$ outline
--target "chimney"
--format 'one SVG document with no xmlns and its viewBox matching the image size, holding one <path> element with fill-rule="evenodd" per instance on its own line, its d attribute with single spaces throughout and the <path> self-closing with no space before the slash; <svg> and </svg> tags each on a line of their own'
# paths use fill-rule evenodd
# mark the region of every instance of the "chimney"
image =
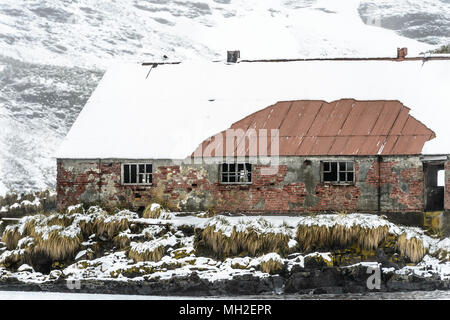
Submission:
<svg viewBox="0 0 450 320">
<path fill-rule="evenodd" d="M 227 63 L 236 63 L 237 61 L 240 57 L 240 52 L 239 50 L 236 50 L 232 51 L 227 51 Z"/>
<path fill-rule="evenodd" d="M 407 48 L 397 48 L 397 59 L 401 60 L 406 58 L 407 53 Z"/>
</svg>

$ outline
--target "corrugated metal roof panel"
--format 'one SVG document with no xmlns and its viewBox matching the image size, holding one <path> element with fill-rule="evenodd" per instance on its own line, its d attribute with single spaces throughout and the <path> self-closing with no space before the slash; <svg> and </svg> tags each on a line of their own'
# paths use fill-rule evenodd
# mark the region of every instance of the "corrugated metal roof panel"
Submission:
<svg viewBox="0 0 450 320">
<path fill-rule="evenodd" d="M 318 112 L 321 106 L 325 102 L 321 101 L 294 101 L 292 104 L 280 131 L 280 136 L 302 136 L 306 135 Z"/>
<path fill-rule="evenodd" d="M 409 114 L 410 109 L 404 106 L 398 101 L 359 101 L 352 99 L 342 99 L 329 103 L 317 100 L 304 100 L 279 102 L 253 114 L 233 124 L 231 129 L 255 129 L 258 135 L 259 130 L 264 129 L 269 135 L 271 129 L 279 129 L 279 155 L 336 155 L 419 154 L 423 147 L 424 143 L 434 137 L 434 132 Z M 224 145 L 234 142 L 234 152 L 243 147 L 246 155 L 259 155 L 264 150 L 249 149 L 248 142 L 257 143 L 257 137 L 245 138 L 241 136 L 224 138 Z M 227 156 L 233 156 L 231 149 L 224 148 Z M 202 144 L 203 148 L 207 147 L 212 141 L 207 141 Z M 270 154 L 270 143 L 267 143 L 267 154 Z"/>
<path fill-rule="evenodd" d="M 404 127 L 409 117 L 409 113 L 410 109 L 403 106 L 402 107 L 398 115 L 394 121 L 394 123 L 389 133 L 391 135 L 398 135 L 402 134 L 403 127 Z"/>
<path fill-rule="evenodd" d="M 365 137 L 364 141 L 361 142 L 360 147 L 358 154 L 363 155 L 373 155 L 378 153 L 385 140 L 385 136 L 380 136 L 372 135 L 374 136 L 369 136 Z"/>
<path fill-rule="evenodd" d="M 371 134 L 376 135 L 388 135 L 399 114 L 399 113 L 402 108 L 402 104 L 392 101 L 385 101 L 381 103 L 383 104 L 383 108 L 379 116 L 375 125 L 372 129 Z"/>
<path fill-rule="evenodd" d="M 366 102 L 363 104 L 357 104 L 357 108 L 361 109 L 361 113 L 352 131 L 352 135 L 361 135 L 359 136 L 373 135 L 372 130 L 376 124 L 381 112 L 383 107 L 383 103 L 375 104 L 370 103 Z"/>
<path fill-rule="evenodd" d="M 348 136 L 343 136 L 345 137 L 336 136 L 334 142 L 329 152 L 330 155 L 342 155 L 349 138 Z"/>
<path fill-rule="evenodd" d="M 311 155 L 325 155 L 329 154 L 329 151 L 331 148 L 335 139 L 335 137 L 326 136 L 324 137 L 316 137 L 314 143 L 310 152 Z"/>
<path fill-rule="evenodd" d="M 304 136 L 300 145 L 297 149 L 295 153 L 297 155 L 309 155 L 312 153 L 310 153 L 315 143 L 316 139 L 315 137 Z M 288 151 L 291 152 L 292 150 Z"/>
<path fill-rule="evenodd" d="M 397 142 L 396 143 L 391 153 L 394 154 L 402 155 L 407 154 L 420 154 L 422 148 L 424 143 L 429 140 L 427 136 L 419 135 L 418 136 L 412 135 L 406 135 L 402 136 L 398 136 Z"/>
<path fill-rule="evenodd" d="M 396 154 L 392 151 L 398 139 L 398 136 L 390 135 L 392 136 L 387 136 L 385 142 L 384 141 L 384 146 L 380 154 L 383 155 Z"/>
<path fill-rule="evenodd" d="M 341 100 L 328 103 L 334 107 L 330 114 L 329 120 L 326 127 L 325 125 L 322 132 L 324 136 L 337 136 L 341 131 L 346 119 L 348 115 L 352 109 L 352 104 L 345 101 L 347 100 Z"/>
</svg>

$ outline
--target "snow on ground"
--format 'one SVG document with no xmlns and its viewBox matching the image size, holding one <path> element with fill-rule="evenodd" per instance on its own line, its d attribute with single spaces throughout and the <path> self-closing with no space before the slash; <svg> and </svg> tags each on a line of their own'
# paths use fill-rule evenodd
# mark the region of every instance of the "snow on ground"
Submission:
<svg viewBox="0 0 450 320">
<path fill-rule="evenodd" d="M 7 192 L 8 191 L 4 184 L 0 181 L 0 196 L 4 196 Z"/>
<path fill-rule="evenodd" d="M 219 300 L 223 299 L 230 300 L 257 300 L 274 299 L 293 300 L 316 299 L 340 299 L 363 300 L 367 299 L 372 300 L 380 299 L 387 300 L 394 300 L 398 299 L 405 300 L 450 300 L 450 291 L 437 291 L 426 291 L 396 292 L 392 293 L 386 292 L 375 292 L 360 294 L 350 294 L 294 295 L 269 295 L 247 296 L 197 296 L 193 297 L 187 296 L 156 296 L 134 295 L 95 294 L 77 293 L 36 292 L 10 291 L 0 291 L 0 300 L 183 300 L 187 299 L 204 300 Z"/>
<path fill-rule="evenodd" d="M 35 292 L 13 291 L 0 291 L 0 300 L 179 300 L 190 299 L 186 297 L 170 296 L 157 296 L 135 295 L 104 294 L 71 293 L 45 292 Z M 195 297 L 196 300 L 213 299 L 218 299 L 213 297 Z M 253 299 L 257 299 L 256 297 Z"/>
<path fill-rule="evenodd" d="M 252 230 L 258 233 L 281 233 L 289 236 L 293 242 L 298 225 L 310 226 L 314 225 L 330 227 L 341 225 L 349 228 L 356 225 L 368 228 L 388 227 L 390 233 L 397 235 L 406 234 L 408 238 L 415 237 L 421 240 L 428 252 L 421 262 L 414 266 L 407 266 L 394 272 L 401 274 L 415 274 L 426 277 L 437 274 L 444 280 L 450 278 L 450 262 L 439 260 L 431 255 L 442 251 L 450 252 L 450 237 L 441 240 L 427 236 L 421 229 L 396 225 L 379 216 L 368 214 L 325 214 L 312 217 L 268 216 L 261 217 L 243 216 L 218 216 L 210 218 L 172 214 L 170 219 L 149 219 L 139 218 L 133 213 L 126 210 L 117 215 L 132 222 L 149 225 L 141 233 L 152 240 L 139 243 L 132 240 L 139 235 L 134 235 L 128 230 L 121 234 L 129 237 L 133 249 L 138 252 L 151 251 L 160 246 L 164 246 L 166 252 L 160 261 L 146 261 L 136 262 L 127 256 L 126 251 L 107 252 L 101 257 L 91 260 L 85 260 L 86 248 L 77 253 L 78 261 L 60 271 L 55 269 L 48 275 L 33 271 L 30 266 L 24 266 L 14 273 L 0 267 L 0 277 L 13 277 L 25 282 L 39 283 L 56 280 L 63 275 L 69 280 L 86 279 L 106 279 L 116 281 L 139 281 L 156 278 L 165 279 L 182 276 L 187 276 L 195 272 L 201 278 L 213 281 L 232 278 L 237 275 L 250 274 L 261 277 L 268 277 L 267 273 L 260 271 L 260 264 L 271 260 L 285 264 L 290 271 L 295 265 L 303 267 L 305 259 L 310 256 L 320 256 L 326 261 L 332 261 L 332 255 L 327 252 L 317 252 L 306 254 L 297 253 L 283 258 L 274 252 L 257 257 L 230 257 L 223 261 L 195 255 L 194 236 L 185 236 L 180 227 L 192 226 L 202 229 L 212 225 L 217 231 L 222 231 L 224 236 L 229 236 L 234 227 L 238 231 Z M 89 214 L 75 214 L 75 223 L 65 229 L 58 225 L 45 228 L 43 221 L 37 223 L 36 231 L 43 237 L 56 228 L 68 236 L 79 234 L 80 230 L 76 225 L 84 217 L 88 220 L 102 214 L 94 208 L 88 209 Z M 161 236 L 157 236 L 162 230 L 159 224 L 172 226 L 171 230 Z M 38 216 L 22 218 L 20 231 L 29 219 L 40 221 Z M 23 238 L 18 248 L 24 248 L 31 239 Z M 4 251 L 0 259 L 6 258 L 15 251 Z M 92 244 L 90 239 L 84 245 Z M 113 217 L 118 222 L 122 218 Z M 43 220 L 52 219 L 51 215 Z M 383 272 L 395 271 L 387 269 Z"/>
<path fill-rule="evenodd" d="M 421 41 L 432 44 L 447 45 L 450 43 L 450 2 L 445 0 L 397 0 L 393 1 L 389 0 L 366 0 L 361 2 L 358 10 L 362 19 L 369 25 L 374 25 L 388 29 L 397 31 L 398 34 Z"/>
</svg>

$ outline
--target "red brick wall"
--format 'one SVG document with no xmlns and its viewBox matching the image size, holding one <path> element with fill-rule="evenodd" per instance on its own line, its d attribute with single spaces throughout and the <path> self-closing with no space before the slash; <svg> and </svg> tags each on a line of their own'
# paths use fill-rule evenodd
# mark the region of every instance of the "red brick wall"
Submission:
<svg viewBox="0 0 450 320">
<path fill-rule="evenodd" d="M 270 175 L 261 175 L 261 170 L 264 166 L 254 165 L 251 185 L 231 185 L 219 184 L 218 177 L 211 177 L 206 169 L 198 166 L 154 165 L 153 186 L 126 186 L 121 184 L 121 162 L 91 161 L 58 160 L 57 190 L 59 207 L 63 208 L 80 202 L 87 202 L 132 203 L 138 206 L 144 206 L 155 199 L 168 201 L 170 205 L 178 210 L 187 211 L 205 210 L 210 207 L 219 212 L 292 212 L 319 211 L 360 211 L 360 197 L 376 198 L 378 189 L 378 164 L 376 160 L 371 163 L 364 159 L 370 166 L 365 177 L 358 178 L 360 171 L 359 163 L 355 161 L 355 174 L 357 183 L 350 185 L 337 185 L 321 183 L 319 173 L 314 171 L 315 181 L 307 186 L 306 182 L 286 177 L 289 169 L 287 164 L 280 165 L 278 172 Z M 405 165 L 400 161 L 387 161 L 382 163 L 380 170 L 382 178 L 381 183 L 384 194 L 382 211 L 422 211 L 423 168 Z M 363 211 L 374 211 L 378 209 L 376 201 L 370 208 L 365 207 Z M 446 199 L 447 206 L 450 203 L 447 192 Z"/>
<path fill-rule="evenodd" d="M 397 202 L 398 206 L 393 205 L 393 212 L 397 208 L 407 211 L 423 211 L 423 171 L 422 167 L 413 167 L 409 168 L 407 167 L 400 170 L 394 168 L 399 165 L 400 165 L 398 161 L 390 161 L 388 162 L 382 162 L 381 165 L 380 175 L 382 188 L 388 185 L 392 186 L 392 190 L 389 194 L 389 198 Z M 401 187 L 402 184 L 407 186 L 407 190 Z"/>
<path fill-rule="evenodd" d="M 445 165 L 445 180 L 444 199 L 444 208 L 446 211 L 450 211 L 450 161 L 447 161 Z"/>
<path fill-rule="evenodd" d="M 423 211 L 423 194 L 424 190 L 423 185 L 424 180 L 423 173 L 423 169 L 421 164 L 417 163 L 413 165 L 400 160 L 383 159 L 381 162 L 375 161 L 370 168 L 366 179 L 366 183 L 378 189 L 378 175 L 380 178 L 380 189 L 381 197 L 380 201 L 381 211 Z M 377 192 L 374 197 L 378 196 Z"/>
</svg>

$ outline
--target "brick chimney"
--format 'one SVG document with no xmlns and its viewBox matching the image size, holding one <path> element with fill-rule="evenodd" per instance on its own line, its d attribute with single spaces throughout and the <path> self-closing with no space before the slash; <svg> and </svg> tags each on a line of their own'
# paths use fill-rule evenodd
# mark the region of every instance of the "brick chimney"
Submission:
<svg viewBox="0 0 450 320">
<path fill-rule="evenodd" d="M 237 61 L 240 57 L 240 52 L 239 50 L 236 50 L 232 51 L 227 51 L 227 63 L 236 63 Z"/>
<path fill-rule="evenodd" d="M 397 58 L 398 60 L 402 60 L 405 59 L 405 58 L 407 54 L 407 48 L 397 48 Z"/>
</svg>

